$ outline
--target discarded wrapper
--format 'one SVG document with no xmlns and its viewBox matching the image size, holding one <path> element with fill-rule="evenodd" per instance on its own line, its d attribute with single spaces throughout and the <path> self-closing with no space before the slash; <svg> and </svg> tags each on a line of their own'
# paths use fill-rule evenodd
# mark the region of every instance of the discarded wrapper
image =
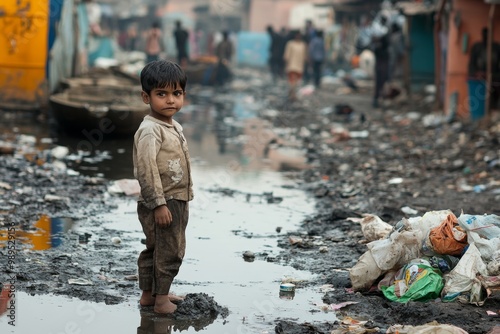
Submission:
<svg viewBox="0 0 500 334">
<path fill-rule="evenodd" d="M 280 286 L 280 291 L 287 292 L 291 292 L 295 291 L 295 285 L 291 283 L 282 283 Z"/>
</svg>

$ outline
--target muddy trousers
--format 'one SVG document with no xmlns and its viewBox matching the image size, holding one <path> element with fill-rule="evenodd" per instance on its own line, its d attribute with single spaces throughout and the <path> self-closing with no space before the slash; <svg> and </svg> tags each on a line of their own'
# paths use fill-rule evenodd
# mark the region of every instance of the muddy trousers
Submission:
<svg viewBox="0 0 500 334">
<path fill-rule="evenodd" d="M 142 290 L 151 290 L 153 295 L 160 294 L 168 294 L 173 280 L 178 273 L 180 267 L 185 253 L 186 242 L 185 233 L 189 215 L 189 207 L 188 202 L 175 200 L 169 200 L 166 205 L 171 212 L 173 219 L 170 225 L 165 227 L 161 227 L 156 224 L 154 218 L 154 211 L 147 208 L 139 201 L 137 210 L 139 219 L 146 237 L 146 248 L 140 254 L 138 259 L 139 287 Z"/>
</svg>

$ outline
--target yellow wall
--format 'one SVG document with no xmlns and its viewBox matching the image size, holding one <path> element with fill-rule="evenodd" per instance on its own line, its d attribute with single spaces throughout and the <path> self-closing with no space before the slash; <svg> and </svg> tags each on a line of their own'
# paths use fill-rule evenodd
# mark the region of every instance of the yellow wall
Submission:
<svg viewBox="0 0 500 334">
<path fill-rule="evenodd" d="M 0 41 L 0 105 L 4 102 L 20 102 L 27 107 L 31 105 L 35 107 L 42 102 L 45 97 L 45 83 L 48 42 L 49 0 L 2 0 L 0 4 L 0 30 L 2 34 Z"/>
</svg>

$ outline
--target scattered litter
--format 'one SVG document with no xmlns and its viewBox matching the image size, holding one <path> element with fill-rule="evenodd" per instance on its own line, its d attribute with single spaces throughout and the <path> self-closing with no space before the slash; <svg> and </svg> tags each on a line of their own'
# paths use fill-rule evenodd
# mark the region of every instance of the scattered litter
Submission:
<svg viewBox="0 0 500 334">
<path fill-rule="evenodd" d="M 292 245 L 301 244 L 303 243 L 303 239 L 299 237 L 290 236 L 289 239 L 290 244 Z"/>
<path fill-rule="evenodd" d="M 354 333 L 358 334 L 371 333 L 380 333 L 380 329 L 378 327 L 370 328 L 364 328 L 368 321 L 362 321 L 354 319 L 350 317 L 344 317 L 340 323 L 340 327 L 338 329 L 331 331 L 331 334 L 343 334 Z"/>
<path fill-rule="evenodd" d="M 117 237 L 112 237 L 111 239 L 112 243 L 116 244 L 120 244 L 121 242 L 121 238 Z"/>
<path fill-rule="evenodd" d="M 140 187 L 139 182 L 135 179 L 120 179 L 122 180 L 117 180 L 112 183 L 108 188 L 108 192 L 112 194 L 124 194 L 127 196 L 135 196 L 139 194 L 140 194 Z"/>
<path fill-rule="evenodd" d="M 319 252 L 322 253 L 327 253 L 329 250 L 330 249 L 326 246 L 322 246 L 319 248 Z"/>
<path fill-rule="evenodd" d="M 319 303 L 315 303 L 315 305 L 320 307 L 320 309 L 326 312 L 327 311 L 334 311 L 339 310 L 344 307 L 349 305 L 358 304 L 358 302 L 348 301 L 337 304 L 329 304 Z"/>
<path fill-rule="evenodd" d="M 369 290 L 377 279 L 383 276 L 377 286 L 389 300 L 403 302 L 412 300 L 425 301 L 440 298 L 445 302 L 458 301 L 481 306 L 489 295 L 487 291 L 500 288 L 500 281 L 496 278 L 500 270 L 500 217 L 495 215 L 472 216 L 462 213 L 458 219 L 450 210 L 429 211 L 421 217 L 405 218 L 401 219 L 384 239 L 374 240 L 367 244 L 368 250 L 358 260 L 355 266 L 349 270 L 353 291 Z"/>
<path fill-rule="evenodd" d="M 67 147 L 61 146 L 55 146 L 51 151 L 51 155 L 56 159 L 62 160 L 63 159 L 69 154 L 69 150 Z"/>
<path fill-rule="evenodd" d="M 44 198 L 45 201 L 50 202 L 65 202 L 68 206 L 70 202 L 70 199 L 67 197 L 55 196 L 57 195 L 46 194 Z"/>
<path fill-rule="evenodd" d="M 435 321 L 432 322 L 424 325 L 417 326 L 405 325 L 395 325 L 391 326 L 387 329 L 386 333 L 391 334 L 451 334 L 469 334 L 461 328 L 452 325 L 444 324 L 440 324 Z"/>
<path fill-rule="evenodd" d="M 428 128 L 435 127 L 441 125 L 447 121 L 449 116 L 444 115 L 431 114 L 427 115 L 426 115 L 422 118 L 422 122 L 424 126 Z"/>
<path fill-rule="evenodd" d="M 12 188 L 9 184 L 4 182 L 0 182 L 0 188 L 6 189 L 7 190 L 11 190 Z"/>
<path fill-rule="evenodd" d="M 351 138 L 367 138 L 369 135 L 369 131 L 365 130 L 361 130 L 363 131 L 350 131 L 349 133 Z"/>
<path fill-rule="evenodd" d="M 32 146 L 36 144 L 37 140 L 35 136 L 33 136 L 21 134 L 18 139 L 18 143 L 21 145 L 28 145 Z"/>
<path fill-rule="evenodd" d="M 71 285 L 79 285 L 86 286 L 93 285 L 93 282 L 89 280 L 81 278 L 76 278 L 78 279 L 68 279 L 68 283 Z"/>
<path fill-rule="evenodd" d="M 253 252 L 249 251 L 245 251 L 243 254 L 243 258 L 247 261 L 251 260 L 252 262 L 255 258 L 255 254 Z"/>
<path fill-rule="evenodd" d="M 302 87 L 298 90 L 297 95 L 300 97 L 309 96 L 313 94 L 315 90 L 315 89 L 314 85 L 307 85 L 303 87 Z"/>
<path fill-rule="evenodd" d="M 418 214 L 418 210 L 412 209 L 411 207 L 405 206 L 406 207 L 402 207 L 401 210 L 404 213 L 410 215 L 414 215 Z"/>
<path fill-rule="evenodd" d="M 280 286 L 280 291 L 286 292 L 290 292 L 295 291 L 295 284 L 291 283 L 281 283 Z"/>
<path fill-rule="evenodd" d="M 404 181 L 403 178 L 393 178 L 389 180 L 388 183 L 389 184 L 400 184 Z"/>
<path fill-rule="evenodd" d="M 300 279 L 299 279 L 291 277 L 283 277 L 281 281 L 281 283 L 291 283 L 297 285 L 305 281 L 306 280 Z"/>
<path fill-rule="evenodd" d="M 335 289 L 332 284 L 325 284 L 320 287 L 320 291 L 323 293 L 332 292 L 330 291 L 335 291 Z"/>
<path fill-rule="evenodd" d="M 362 218 L 360 222 L 361 226 L 361 229 L 365 239 L 370 242 L 371 241 L 377 240 L 381 239 L 385 237 L 392 231 L 393 227 L 389 224 L 383 221 L 382 219 L 375 215 L 367 215 L 366 217 Z"/>
</svg>

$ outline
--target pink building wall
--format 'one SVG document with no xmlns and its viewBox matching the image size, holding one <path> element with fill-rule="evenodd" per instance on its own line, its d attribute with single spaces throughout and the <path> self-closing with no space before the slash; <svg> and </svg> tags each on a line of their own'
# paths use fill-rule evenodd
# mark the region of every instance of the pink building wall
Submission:
<svg viewBox="0 0 500 334">
<path fill-rule="evenodd" d="M 298 4 L 304 3 L 304 1 L 296 0 L 253 0 L 251 6 L 249 16 L 249 30 L 256 32 L 265 32 L 267 25 L 272 25 L 275 30 L 279 30 L 282 27 L 288 27 L 289 17 L 290 11 L 292 7 Z"/>
<path fill-rule="evenodd" d="M 471 45 L 482 40 L 481 31 L 483 27 L 487 27 L 490 5 L 485 3 L 484 0 L 452 0 L 452 11 L 450 17 L 447 61 L 446 78 L 446 82 L 444 110 L 448 112 L 450 105 L 450 95 L 454 92 L 458 92 L 458 103 L 457 114 L 462 117 L 468 117 L 469 113 L 469 98 L 467 81 L 468 79 L 468 65 Z M 500 43 L 500 6 L 497 6 L 494 19 L 494 28 L 493 39 Z M 463 37 L 465 33 L 469 36 L 465 54 L 462 50 Z M 458 28 L 453 21 L 457 14 L 461 16 L 461 24 Z"/>
</svg>

